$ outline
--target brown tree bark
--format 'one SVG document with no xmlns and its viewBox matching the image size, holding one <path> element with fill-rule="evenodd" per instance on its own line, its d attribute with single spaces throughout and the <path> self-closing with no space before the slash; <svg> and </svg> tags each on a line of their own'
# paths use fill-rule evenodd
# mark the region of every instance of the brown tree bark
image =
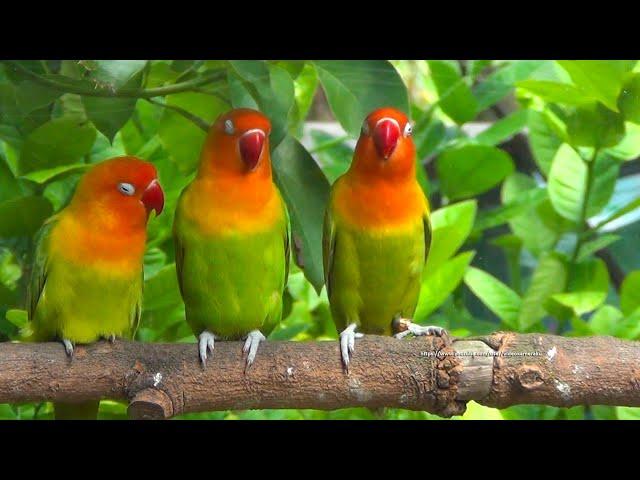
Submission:
<svg viewBox="0 0 640 480">
<path fill-rule="evenodd" d="M 544 404 L 564 407 L 589 404 L 640 406 L 640 343 L 606 337 L 570 338 L 539 334 L 518 334 L 498 332 L 489 336 L 455 340 L 447 346 L 441 338 L 432 337 L 398 340 L 389 337 L 367 336 L 358 341 L 349 372 L 342 370 L 337 342 L 266 342 L 261 345 L 255 364 L 246 372 L 240 342 L 217 342 L 212 358 L 204 369 L 199 363 L 195 344 L 148 344 L 120 341 L 112 345 L 106 342 L 76 347 L 74 358 L 68 360 L 60 343 L 30 344 L 0 343 L 0 403 L 18 403 L 32 401 L 53 401 L 76 402 L 93 399 L 125 400 L 129 402 L 129 415 L 133 418 L 168 418 L 182 413 L 231 409 L 291 408 L 331 409 L 358 406 L 373 408 L 394 407 L 428 411 L 445 417 L 464 413 L 466 401 L 473 400 L 484 405 L 502 408 L 517 404 Z"/>
</svg>

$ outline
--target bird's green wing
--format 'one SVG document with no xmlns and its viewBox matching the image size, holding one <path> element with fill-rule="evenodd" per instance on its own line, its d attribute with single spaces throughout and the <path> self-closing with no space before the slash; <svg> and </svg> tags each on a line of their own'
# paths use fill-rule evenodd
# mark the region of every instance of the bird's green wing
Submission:
<svg viewBox="0 0 640 480">
<path fill-rule="evenodd" d="M 144 269 L 142 269 L 141 274 L 141 284 L 140 295 L 137 302 L 135 303 L 133 313 L 132 311 L 130 337 L 131 339 L 135 339 L 135 335 L 140 324 L 141 320 L 142 308 L 142 304 L 144 285 Z"/>
<path fill-rule="evenodd" d="M 286 285 L 289 273 L 291 249 L 290 250 L 291 232 L 290 218 L 286 204 L 282 196 L 280 196 L 283 208 L 285 219 L 284 239 L 285 257 L 285 285 Z"/>
<path fill-rule="evenodd" d="M 49 259 L 48 250 L 48 245 L 51 233 L 57 221 L 57 216 L 53 216 L 45 222 L 36 235 L 35 240 L 35 248 L 30 279 L 27 290 L 27 301 L 28 317 L 31 322 L 35 317 L 35 312 L 45 286 L 47 280 Z"/>
<path fill-rule="evenodd" d="M 427 210 L 423 216 L 424 239 L 425 247 L 425 265 L 427 260 L 430 249 L 432 238 L 432 230 L 430 220 L 430 216 Z"/>
<path fill-rule="evenodd" d="M 174 221 L 173 234 L 175 254 L 175 261 L 178 283 L 181 294 L 184 299 L 183 280 L 183 270 L 185 250 L 184 249 L 184 244 L 181 237 L 178 226 L 178 222 L 181 210 L 182 199 L 186 191 L 185 188 L 180 196 L 177 205 Z"/>
<path fill-rule="evenodd" d="M 328 295 L 331 291 L 331 272 L 333 265 L 333 260 L 335 249 L 335 224 L 331 212 L 331 207 L 330 203 L 326 210 L 324 219 L 323 230 L 323 238 L 322 242 L 323 250 L 323 259 L 324 279 Z"/>
</svg>

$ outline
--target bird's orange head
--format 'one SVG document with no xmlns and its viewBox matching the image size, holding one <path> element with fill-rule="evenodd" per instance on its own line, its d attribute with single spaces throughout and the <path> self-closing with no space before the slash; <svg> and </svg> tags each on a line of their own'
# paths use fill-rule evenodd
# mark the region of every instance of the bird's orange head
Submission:
<svg viewBox="0 0 640 480">
<path fill-rule="evenodd" d="M 416 151 L 412 136 L 412 126 L 406 115 L 395 108 L 386 107 L 375 110 L 368 115 L 364 121 L 359 139 L 357 143 L 351 169 L 355 173 L 370 177 L 393 179 L 412 178 L 415 174 L 415 159 Z"/>
<path fill-rule="evenodd" d="M 131 228 L 144 228 L 152 209 L 158 215 L 162 212 L 164 205 L 164 193 L 159 183 L 156 168 L 150 163 L 132 156 L 121 156 L 104 161 L 93 166 L 81 179 L 70 205 L 74 211 L 84 214 L 84 218 L 90 222 L 95 220 L 102 225 L 109 225 L 125 230 Z"/>
<path fill-rule="evenodd" d="M 227 174 L 236 176 L 255 175 L 271 175 L 271 170 L 269 148 L 269 137 L 271 130 L 271 124 L 268 118 L 258 111 L 246 108 L 238 108 L 220 115 L 211 127 L 203 149 L 199 175 L 206 175 L 210 173 L 217 175 Z"/>
</svg>

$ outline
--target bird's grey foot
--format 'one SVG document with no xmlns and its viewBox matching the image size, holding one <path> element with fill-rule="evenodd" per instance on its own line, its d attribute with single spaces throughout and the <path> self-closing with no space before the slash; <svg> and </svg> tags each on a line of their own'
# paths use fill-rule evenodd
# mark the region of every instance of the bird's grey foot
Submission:
<svg viewBox="0 0 640 480">
<path fill-rule="evenodd" d="M 243 348 L 243 352 L 247 354 L 246 365 L 245 371 L 251 366 L 255 359 L 260 342 L 266 340 L 266 337 L 258 330 L 252 330 L 247 336 Z"/>
<path fill-rule="evenodd" d="M 342 361 L 346 371 L 349 372 L 350 355 L 353 354 L 355 346 L 355 338 L 361 338 L 365 335 L 355 332 L 356 324 L 352 323 L 343 330 L 340 334 L 340 343 L 341 355 Z"/>
<path fill-rule="evenodd" d="M 206 367 L 207 355 L 208 352 L 212 354 L 214 349 L 215 335 L 210 332 L 205 330 L 199 336 L 198 344 L 199 346 L 199 357 L 203 366 Z"/>
<path fill-rule="evenodd" d="M 399 318 L 398 323 L 400 331 L 394 335 L 395 338 L 400 339 L 411 334 L 415 336 L 425 336 L 429 335 L 448 338 L 448 333 L 444 328 L 437 326 L 425 326 L 413 323 L 410 319 Z"/>
<path fill-rule="evenodd" d="M 72 342 L 70 340 L 66 339 L 62 339 L 62 342 L 64 346 L 66 354 L 69 358 L 73 358 L 74 350 L 74 346 Z"/>
<path fill-rule="evenodd" d="M 116 336 L 115 334 L 111 334 L 110 336 L 109 334 L 108 340 L 110 344 L 114 344 L 116 340 Z"/>
</svg>

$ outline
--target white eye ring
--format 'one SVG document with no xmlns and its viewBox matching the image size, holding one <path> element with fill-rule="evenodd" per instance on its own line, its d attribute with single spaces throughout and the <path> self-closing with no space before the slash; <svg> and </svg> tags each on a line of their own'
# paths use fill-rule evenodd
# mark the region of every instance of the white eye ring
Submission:
<svg viewBox="0 0 640 480">
<path fill-rule="evenodd" d="M 370 134 L 369 125 L 367 120 L 366 119 L 362 126 L 362 134 L 368 135 Z"/>
<path fill-rule="evenodd" d="M 135 188 L 132 184 L 124 182 L 122 182 L 118 184 L 118 190 L 125 195 L 129 196 L 133 196 L 135 193 Z"/>
<path fill-rule="evenodd" d="M 234 124 L 233 124 L 232 120 L 228 119 L 224 122 L 224 130 L 226 134 L 231 135 L 235 132 Z"/>
<path fill-rule="evenodd" d="M 411 135 L 413 130 L 412 124 L 408 122 L 405 126 L 404 131 L 404 136 L 407 137 Z"/>
</svg>

